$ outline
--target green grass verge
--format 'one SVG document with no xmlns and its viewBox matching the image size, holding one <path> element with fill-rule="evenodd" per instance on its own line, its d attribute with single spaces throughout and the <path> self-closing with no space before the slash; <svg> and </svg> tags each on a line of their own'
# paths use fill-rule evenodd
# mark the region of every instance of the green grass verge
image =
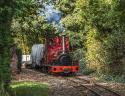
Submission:
<svg viewBox="0 0 125 96">
<path fill-rule="evenodd" d="M 12 83 L 11 86 L 12 91 L 11 89 L 11 91 L 13 95 L 14 96 L 48 96 L 48 90 L 49 88 L 47 84 L 36 83 L 32 82 L 15 82 L 17 83 Z"/>
</svg>

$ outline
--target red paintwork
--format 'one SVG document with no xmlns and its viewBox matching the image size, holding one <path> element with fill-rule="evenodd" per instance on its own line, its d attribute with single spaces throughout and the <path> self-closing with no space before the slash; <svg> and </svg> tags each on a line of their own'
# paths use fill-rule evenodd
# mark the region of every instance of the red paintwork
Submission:
<svg viewBox="0 0 125 96">
<path fill-rule="evenodd" d="M 49 42 L 50 44 L 50 40 L 47 40 L 47 64 L 50 63 L 48 64 L 52 63 L 52 61 L 58 57 L 58 56 L 62 51 L 62 37 L 56 37 L 52 38 L 53 42 L 53 46 L 50 46 Z M 65 38 L 65 41 L 66 45 L 65 43 L 66 50 L 69 50 L 69 46 L 68 42 L 69 42 L 68 38 Z"/>
<path fill-rule="evenodd" d="M 52 66 L 50 70 L 49 71 L 49 72 L 54 73 L 59 73 L 64 72 L 65 68 L 66 69 L 70 70 L 68 71 L 73 73 L 75 72 L 78 72 L 79 68 L 78 64 L 77 66 Z"/>
<path fill-rule="evenodd" d="M 58 59 L 59 56 L 62 52 L 62 48 L 63 50 L 62 45 L 62 37 L 54 37 L 50 39 L 46 39 L 46 49 L 47 47 L 46 52 L 46 60 L 45 61 L 48 66 L 49 64 L 49 70 L 48 71 L 52 73 L 57 73 L 64 72 L 65 69 L 67 69 L 71 72 L 73 73 L 78 72 L 79 68 L 79 63 L 77 59 L 77 61 L 73 61 L 73 66 L 58 66 L 60 65 L 51 66 L 51 65 L 53 61 Z M 69 52 L 69 41 L 68 37 L 65 37 L 65 45 L 66 53 Z M 53 43 L 51 46 L 50 43 L 52 40 L 53 42 Z"/>
</svg>

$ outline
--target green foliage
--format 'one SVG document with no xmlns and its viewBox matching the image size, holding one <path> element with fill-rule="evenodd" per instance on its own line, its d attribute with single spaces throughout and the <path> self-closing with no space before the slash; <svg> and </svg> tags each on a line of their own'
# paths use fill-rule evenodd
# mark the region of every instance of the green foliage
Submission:
<svg viewBox="0 0 125 96">
<path fill-rule="evenodd" d="M 44 38 L 49 35 L 50 36 L 53 31 L 54 33 L 54 29 L 52 25 L 48 24 L 45 20 L 43 16 L 40 16 L 38 15 L 41 8 L 42 8 L 42 4 L 39 4 L 37 1 L 33 0 L 17 0 L 15 5 L 16 9 L 15 15 L 13 19 L 11 32 L 13 33 L 12 35 L 14 39 L 15 43 L 19 44 L 18 45 L 18 47 L 22 48 L 24 54 L 28 54 L 31 50 L 30 50 L 32 45 L 38 43 L 43 43 L 45 41 Z"/>
<path fill-rule="evenodd" d="M 31 46 L 36 43 L 43 43 L 44 41 L 45 36 L 47 36 L 51 33 L 52 29 L 52 25 L 46 23 L 46 21 L 44 21 L 44 18 L 40 16 L 35 16 L 34 14 L 34 18 L 32 18 L 26 17 L 26 20 L 22 21 L 21 21 L 17 19 L 13 20 L 12 26 L 12 30 L 14 38 L 15 38 L 15 42 L 21 44 L 17 46 L 21 47 L 23 50 L 23 52 L 27 50 L 31 49 Z"/>
<path fill-rule="evenodd" d="M 14 4 L 15 10 L 14 9 L 15 13 L 14 17 L 18 18 L 21 17 L 23 19 L 25 19 L 25 17 L 30 17 L 28 16 L 32 17 L 33 14 L 36 14 L 37 16 L 37 11 L 38 9 L 41 5 L 38 4 L 36 0 L 16 0 Z"/>
<path fill-rule="evenodd" d="M 63 16 L 61 22 L 65 28 L 66 31 L 69 37 L 69 40 L 70 46 L 73 50 L 74 49 L 73 55 L 74 59 L 82 59 L 81 57 L 83 56 L 83 52 L 82 51 L 84 46 L 83 43 L 85 39 L 84 33 L 85 34 L 83 30 L 84 28 L 84 23 L 83 19 L 81 15 L 81 12 L 77 11 L 76 6 L 76 0 L 61 0 L 63 1 L 57 0 L 53 0 L 55 5 L 63 14 Z"/>
<path fill-rule="evenodd" d="M 6 90 L 5 91 L 4 85 L 5 84 L 1 83 L 0 88 L 1 89 L 0 92 L 0 96 L 10 96 Z"/>
<path fill-rule="evenodd" d="M 53 2 L 58 9 L 62 12 L 64 16 L 67 16 L 68 14 L 72 14 L 73 11 L 75 7 L 75 4 L 76 0 L 53 0 Z"/>
<path fill-rule="evenodd" d="M 86 34 L 86 39 L 85 48 L 87 49 L 86 53 L 86 57 L 85 55 L 88 64 L 86 65 L 91 69 L 97 70 L 96 71 L 97 73 L 106 74 L 112 74 L 119 75 L 124 74 L 124 69 L 125 65 L 124 64 L 125 57 L 124 48 L 125 44 L 124 37 L 125 39 L 124 26 L 125 22 L 124 22 L 123 18 L 125 11 L 124 11 L 125 9 L 123 5 L 121 5 L 125 2 L 122 0 L 88 0 L 78 0 L 76 4 L 78 10 L 84 14 L 81 14 L 82 17 L 85 22 L 85 29 L 87 36 Z"/>
<path fill-rule="evenodd" d="M 13 6 L 12 6 L 14 2 L 11 0 L 6 2 L 6 0 L 2 0 L 1 2 L 0 0 L 0 15 L 1 13 L 0 18 L 0 90 L 4 90 L 2 95 L 6 95 L 5 91 L 7 91 L 4 89 L 8 89 L 8 87 L 10 80 L 10 53 L 9 55 L 10 51 L 10 45 L 11 45 L 13 40 L 12 39 L 10 31 L 10 29 L 13 13 Z"/>
<path fill-rule="evenodd" d="M 125 83 L 124 77 L 125 79 L 124 75 L 109 75 L 99 74 L 95 73 L 97 74 L 92 74 L 92 76 L 96 77 L 97 80 L 102 81 L 114 82 Z"/>
<path fill-rule="evenodd" d="M 125 42 L 124 37 L 125 39 L 125 32 L 124 34 L 125 28 L 125 18 L 124 20 L 125 14 L 125 9 L 124 5 L 125 1 L 123 0 L 79 0 L 75 1 L 69 0 L 61 0 L 63 1 L 57 0 L 53 0 L 57 2 L 55 4 L 64 14 L 62 21 L 65 27 L 67 32 L 69 33 L 70 40 L 70 44 L 75 46 L 74 47 L 79 50 L 74 51 L 75 55 L 73 55 L 78 57 L 79 51 L 80 53 L 79 48 L 83 48 L 83 52 L 81 52 L 83 55 L 83 60 L 85 60 L 87 64 L 86 65 L 86 69 L 83 68 L 83 71 L 87 69 L 88 70 L 94 70 L 99 74 L 116 75 L 120 75 L 125 74 L 125 63 L 124 65 L 125 59 Z M 68 2 L 69 6 L 66 6 Z M 69 8 L 71 9 L 69 11 L 68 7 Z"/>
<path fill-rule="evenodd" d="M 48 96 L 48 85 L 39 83 L 27 82 L 19 82 L 15 83 L 11 85 L 12 91 L 14 95 L 15 96 Z"/>
</svg>

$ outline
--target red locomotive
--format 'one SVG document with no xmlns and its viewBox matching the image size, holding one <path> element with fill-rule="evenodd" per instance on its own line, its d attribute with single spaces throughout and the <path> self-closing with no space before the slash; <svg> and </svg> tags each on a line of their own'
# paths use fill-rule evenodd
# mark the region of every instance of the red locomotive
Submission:
<svg viewBox="0 0 125 96">
<path fill-rule="evenodd" d="M 35 60 L 32 60 L 32 64 L 33 62 L 36 67 L 36 65 L 45 70 L 48 72 L 53 73 L 74 73 L 78 72 L 79 68 L 79 61 L 77 60 L 73 60 L 70 54 L 69 45 L 69 41 L 68 36 L 67 38 L 64 34 L 63 36 L 57 36 L 47 39 L 49 38 L 46 38 L 44 47 L 42 48 L 45 49 L 41 51 L 39 50 L 37 54 L 41 54 L 42 52 L 42 56 L 41 56 L 42 58 L 36 60 L 40 61 L 38 65 L 38 61 L 37 64 Z M 39 56 L 34 55 L 37 57 Z M 38 47 L 37 48 L 38 50 Z"/>
</svg>

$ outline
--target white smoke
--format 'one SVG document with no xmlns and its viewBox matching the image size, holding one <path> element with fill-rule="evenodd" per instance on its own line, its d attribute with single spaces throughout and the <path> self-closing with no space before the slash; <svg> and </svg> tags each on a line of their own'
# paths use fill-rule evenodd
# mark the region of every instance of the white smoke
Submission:
<svg viewBox="0 0 125 96">
<path fill-rule="evenodd" d="M 63 32 L 64 28 L 61 22 L 59 21 L 61 21 L 62 13 L 58 10 L 57 10 L 53 4 L 52 4 L 50 0 L 42 5 L 44 6 L 42 7 L 45 7 L 41 10 L 40 15 L 44 16 L 48 23 L 54 24 L 53 25 L 59 32 Z M 41 0 L 41 1 L 42 1 L 43 0 Z"/>
</svg>

